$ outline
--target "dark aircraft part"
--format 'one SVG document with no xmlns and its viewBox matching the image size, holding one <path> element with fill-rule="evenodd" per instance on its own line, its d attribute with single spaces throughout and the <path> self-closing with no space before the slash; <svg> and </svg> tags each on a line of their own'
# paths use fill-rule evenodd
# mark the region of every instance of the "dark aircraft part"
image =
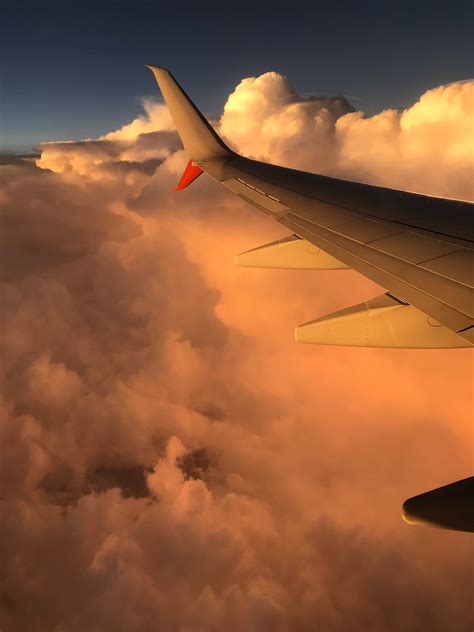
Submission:
<svg viewBox="0 0 474 632">
<path fill-rule="evenodd" d="M 403 505 L 403 518 L 407 523 L 445 529 L 469 532 L 474 532 L 474 476 L 444 486 L 413 497 L 406 500 Z"/>
</svg>

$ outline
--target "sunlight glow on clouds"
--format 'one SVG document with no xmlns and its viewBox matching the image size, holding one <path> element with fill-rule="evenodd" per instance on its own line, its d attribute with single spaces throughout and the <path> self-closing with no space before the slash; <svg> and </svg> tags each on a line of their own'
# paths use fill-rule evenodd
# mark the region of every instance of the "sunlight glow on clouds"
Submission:
<svg viewBox="0 0 474 632">
<path fill-rule="evenodd" d="M 1 395 L 0 404 L 2 537 L 1 624 L 6 629 L 67 632 L 114 630 L 246 631 L 335 630 L 444 630 L 469 626 L 470 594 L 469 535 L 410 528 L 400 521 L 400 506 L 404 497 L 469 474 L 472 366 L 469 351 L 404 352 L 397 350 L 339 349 L 296 345 L 291 334 L 295 325 L 380 292 L 376 286 L 351 271 L 328 273 L 236 269 L 233 254 L 284 234 L 284 230 L 204 177 L 180 195 L 171 191 L 187 161 L 164 105 L 147 102 L 143 116 L 97 140 L 43 144 L 41 157 L 35 165 L 0 167 L 0 233 Z M 471 197 L 472 82 L 435 88 L 404 112 L 389 110 L 371 118 L 354 111 L 344 99 L 300 98 L 281 74 L 244 79 L 230 96 L 217 126 L 233 146 L 245 154 L 308 170 L 455 197 Z"/>
<path fill-rule="evenodd" d="M 474 96 L 474 81 L 438 87 L 427 92 L 411 107 L 404 111 L 386 110 L 370 118 L 355 111 L 344 97 L 314 97 L 306 100 L 297 95 L 286 78 L 272 71 L 259 77 L 244 79 L 229 97 L 217 126 L 220 132 L 239 152 L 252 157 L 307 170 L 370 183 L 463 199 L 473 199 L 472 177 L 474 162 L 474 118 L 471 113 Z M 176 144 L 170 144 L 170 131 L 173 127 L 167 108 L 162 104 L 144 101 L 145 114 L 118 130 L 104 135 L 101 140 L 90 143 L 45 144 L 39 166 L 59 172 L 74 170 L 79 174 L 94 177 L 95 169 L 110 160 L 133 161 L 141 162 L 148 158 L 163 159 L 176 149 Z M 157 134 L 151 138 L 146 137 L 152 132 Z"/>
</svg>

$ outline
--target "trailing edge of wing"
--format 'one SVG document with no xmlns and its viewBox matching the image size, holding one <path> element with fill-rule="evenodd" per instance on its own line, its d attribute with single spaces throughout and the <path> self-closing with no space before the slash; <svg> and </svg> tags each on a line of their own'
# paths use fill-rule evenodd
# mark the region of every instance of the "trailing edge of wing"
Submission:
<svg viewBox="0 0 474 632">
<path fill-rule="evenodd" d="M 233 154 L 221 139 L 189 98 L 169 71 L 163 68 L 154 66 L 147 66 L 152 72 L 159 86 L 177 129 L 183 145 L 193 162 L 199 162 L 211 159 L 224 157 Z"/>
</svg>

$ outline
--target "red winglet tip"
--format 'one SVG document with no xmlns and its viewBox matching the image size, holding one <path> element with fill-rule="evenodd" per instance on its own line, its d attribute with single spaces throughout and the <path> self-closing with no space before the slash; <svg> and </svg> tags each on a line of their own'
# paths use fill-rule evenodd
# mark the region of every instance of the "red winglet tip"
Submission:
<svg viewBox="0 0 474 632">
<path fill-rule="evenodd" d="M 187 165 L 185 170 L 175 190 L 176 191 L 182 190 L 188 186 L 202 174 L 203 170 L 198 166 L 193 164 L 192 160 L 190 160 Z"/>
</svg>

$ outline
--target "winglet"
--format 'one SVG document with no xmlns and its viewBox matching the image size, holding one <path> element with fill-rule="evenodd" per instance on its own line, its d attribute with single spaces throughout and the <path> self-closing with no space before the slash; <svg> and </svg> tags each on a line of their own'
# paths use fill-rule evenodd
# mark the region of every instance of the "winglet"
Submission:
<svg viewBox="0 0 474 632">
<path fill-rule="evenodd" d="M 184 147 L 190 156 L 193 162 L 203 162 L 210 159 L 228 156 L 234 154 L 223 142 L 198 109 L 192 102 L 168 70 L 154 66 L 145 66 L 152 71 L 159 86 L 177 129 Z"/>
</svg>

